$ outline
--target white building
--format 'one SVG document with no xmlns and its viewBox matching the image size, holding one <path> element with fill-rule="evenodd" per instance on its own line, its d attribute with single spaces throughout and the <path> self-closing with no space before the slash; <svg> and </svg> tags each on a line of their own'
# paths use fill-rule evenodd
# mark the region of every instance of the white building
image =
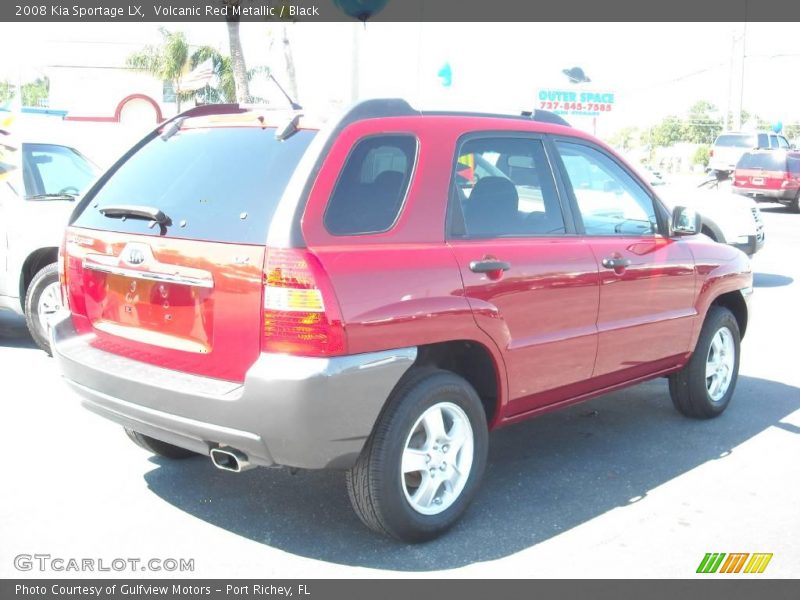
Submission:
<svg viewBox="0 0 800 600">
<path fill-rule="evenodd" d="M 133 125 L 153 125 L 174 114 L 176 109 L 174 99 L 165 96 L 164 83 L 151 75 L 125 68 L 127 56 L 141 49 L 141 45 L 129 43 L 99 42 L 74 42 L 61 44 L 57 54 L 59 58 L 44 69 L 50 82 L 49 107 L 67 111 L 66 121 L 116 122 Z"/>
</svg>

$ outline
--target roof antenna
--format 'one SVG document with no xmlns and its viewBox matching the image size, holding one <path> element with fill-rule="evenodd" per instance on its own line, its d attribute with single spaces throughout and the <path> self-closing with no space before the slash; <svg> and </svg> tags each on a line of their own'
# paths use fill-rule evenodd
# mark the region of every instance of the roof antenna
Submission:
<svg viewBox="0 0 800 600">
<path fill-rule="evenodd" d="M 302 106 L 292 99 L 289 95 L 280 84 L 271 72 L 270 72 L 269 77 L 275 84 L 284 96 L 289 102 L 293 110 L 302 110 Z"/>
</svg>

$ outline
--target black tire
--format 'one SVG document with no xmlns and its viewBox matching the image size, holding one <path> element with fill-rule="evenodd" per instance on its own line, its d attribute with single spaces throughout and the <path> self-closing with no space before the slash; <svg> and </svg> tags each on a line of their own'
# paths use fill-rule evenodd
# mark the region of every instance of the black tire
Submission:
<svg viewBox="0 0 800 600">
<path fill-rule="evenodd" d="M 708 312 L 691 359 L 683 369 L 669 376 L 669 390 L 675 408 L 682 414 L 688 417 L 703 419 L 713 418 L 722 414 L 729 404 L 734 392 L 738 376 L 740 353 L 740 331 L 734 315 L 726 308 L 718 306 L 711 306 Z M 725 327 L 731 335 L 735 354 L 732 371 L 726 393 L 715 401 L 707 388 L 706 367 L 712 342 L 719 331 Z"/>
<path fill-rule="evenodd" d="M 39 300 L 47 287 L 53 284 L 58 284 L 59 279 L 57 263 L 51 263 L 37 272 L 30 283 L 25 296 L 25 316 L 27 327 L 35 343 L 48 354 L 51 355 L 49 332 L 38 311 Z"/>
<path fill-rule="evenodd" d="M 485 412 L 477 393 L 467 381 L 451 372 L 426 367 L 412 370 L 399 382 L 389 399 L 355 465 L 346 475 L 348 493 L 354 510 L 364 524 L 372 530 L 406 542 L 420 542 L 435 538 L 447 530 L 462 516 L 476 493 L 484 472 L 488 447 L 488 432 Z M 414 426 L 428 408 L 444 402 L 456 405 L 462 410 L 472 428 L 473 450 L 472 465 L 463 488 L 450 505 L 437 514 L 423 514 L 414 509 L 407 498 L 401 466 L 403 451 Z M 458 459 L 460 451 L 446 459 L 452 461 Z"/>
<path fill-rule="evenodd" d="M 152 453 L 165 458 L 174 459 L 184 459 L 199 455 L 192 451 L 170 444 L 135 431 L 125 427 L 126 435 L 138 446 Z"/>
<path fill-rule="evenodd" d="M 796 213 L 800 213 L 800 190 L 798 193 L 791 202 L 789 206 L 792 211 Z"/>
</svg>

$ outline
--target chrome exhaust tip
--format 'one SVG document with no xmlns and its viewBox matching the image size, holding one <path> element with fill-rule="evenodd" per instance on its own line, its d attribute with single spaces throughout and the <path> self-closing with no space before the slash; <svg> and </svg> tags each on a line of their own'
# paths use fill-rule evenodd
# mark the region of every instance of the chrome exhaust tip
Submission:
<svg viewBox="0 0 800 600">
<path fill-rule="evenodd" d="M 210 457 L 214 466 L 222 470 L 238 473 L 248 470 L 255 467 L 248 460 L 246 455 L 240 451 L 232 448 L 212 448 L 210 451 Z"/>
</svg>

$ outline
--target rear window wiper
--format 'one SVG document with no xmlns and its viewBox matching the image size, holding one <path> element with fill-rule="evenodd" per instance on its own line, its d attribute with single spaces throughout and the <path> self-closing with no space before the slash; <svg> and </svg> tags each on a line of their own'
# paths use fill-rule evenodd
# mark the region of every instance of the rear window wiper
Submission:
<svg viewBox="0 0 800 600">
<path fill-rule="evenodd" d="M 130 218 L 143 219 L 153 221 L 163 227 L 165 227 L 172 224 L 171 218 L 158 208 L 140 205 L 109 205 L 98 208 L 99 212 L 107 217 L 114 218 Z"/>
</svg>

